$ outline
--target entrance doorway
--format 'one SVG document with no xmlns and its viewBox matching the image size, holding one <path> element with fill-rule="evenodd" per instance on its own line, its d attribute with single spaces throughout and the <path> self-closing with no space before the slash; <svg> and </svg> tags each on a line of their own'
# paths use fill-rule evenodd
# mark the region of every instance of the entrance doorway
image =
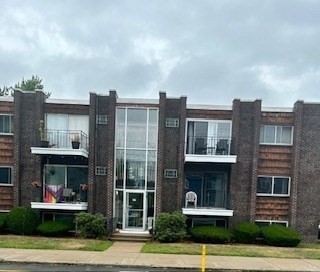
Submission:
<svg viewBox="0 0 320 272">
<path fill-rule="evenodd" d="M 125 229 L 132 229 L 143 230 L 144 224 L 144 197 L 144 192 L 126 192 L 126 202 L 125 223 Z"/>
</svg>

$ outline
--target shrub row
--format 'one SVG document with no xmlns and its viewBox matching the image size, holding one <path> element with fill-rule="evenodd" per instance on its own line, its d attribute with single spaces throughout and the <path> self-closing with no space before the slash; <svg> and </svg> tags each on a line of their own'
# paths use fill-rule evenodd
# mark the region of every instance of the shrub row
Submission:
<svg viewBox="0 0 320 272">
<path fill-rule="evenodd" d="M 230 242 L 232 238 L 232 234 L 226 229 L 218 227 L 208 226 L 197 226 L 190 229 L 190 233 L 192 237 L 192 238 L 195 242 L 204 243 L 215 243 L 217 244 L 228 243 Z"/>
<path fill-rule="evenodd" d="M 74 222 L 75 222 L 76 226 L 76 235 L 83 238 L 98 238 L 102 237 L 106 235 L 105 228 L 106 219 L 103 215 L 99 213 L 95 214 L 85 213 L 86 212 L 82 212 L 77 214 L 76 214 Z"/>
<path fill-rule="evenodd" d="M 101 214 L 80 213 L 76 214 L 74 222 L 63 221 L 45 221 L 39 225 L 36 213 L 29 207 L 15 207 L 7 214 L 0 214 L 0 232 L 6 227 L 10 233 L 21 235 L 29 235 L 35 233 L 36 231 L 40 234 L 46 236 L 53 236 L 55 237 L 64 236 L 68 234 L 70 230 L 74 229 L 74 224 L 75 222 L 77 228 L 76 233 L 79 236 L 85 238 L 96 238 L 104 236 L 106 234 L 105 229 L 105 225 L 106 221 L 105 217 Z"/>
<path fill-rule="evenodd" d="M 162 242 L 175 242 L 181 240 L 185 238 L 187 233 L 186 230 L 186 216 L 184 215 L 180 212 L 176 211 L 177 212 L 169 213 L 161 213 L 157 216 L 156 221 L 156 236 L 155 234 L 156 239 L 157 239 Z"/>
<path fill-rule="evenodd" d="M 70 230 L 74 229 L 74 226 L 72 222 L 56 221 L 46 221 L 42 223 L 37 227 L 37 230 L 41 235 L 46 236 L 55 237 L 59 237 L 66 236 L 69 232 Z"/>
<path fill-rule="evenodd" d="M 197 226 L 190 228 L 189 232 L 193 241 L 203 243 L 227 243 L 234 241 L 241 243 L 256 243 L 258 237 L 262 237 L 266 244 L 276 246 L 296 247 L 300 243 L 301 237 L 299 233 L 289 228 L 278 225 L 272 225 L 261 228 L 253 223 L 243 222 L 235 226 L 233 233 L 226 229 L 212 226 Z M 156 239 L 162 242 L 173 242 L 181 240 L 186 237 L 186 217 L 179 212 L 170 213 L 160 213 L 156 219 Z"/>
<path fill-rule="evenodd" d="M 289 247 L 295 247 L 300 243 L 301 239 L 301 237 L 299 233 L 289 228 L 277 225 L 272 225 L 270 226 L 261 228 L 261 232 L 263 237 L 268 245 L 276 246 Z"/>
<path fill-rule="evenodd" d="M 5 228 L 6 224 L 6 220 L 7 214 L 0 214 L 0 232 Z"/>
</svg>

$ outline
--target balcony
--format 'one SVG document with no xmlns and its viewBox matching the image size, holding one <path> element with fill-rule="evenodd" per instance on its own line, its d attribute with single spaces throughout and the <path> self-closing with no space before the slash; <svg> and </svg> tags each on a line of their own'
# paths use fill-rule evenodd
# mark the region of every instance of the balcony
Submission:
<svg viewBox="0 0 320 272">
<path fill-rule="evenodd" d="M 186 150 L 185 161 L 188 162 L 206 162 L 229 163 L 236 163 L 237 155 L 231 155 L 231 138 L 207 137 L 201 137 L 197 136 L 193 137 L 187 136 Z"/>
<path fill-rule="evenodd" d="M 80 211 L 86 211 L 88 206 L 87 199 L 87 191 L 88 187 L 87 184 L 80 184 L 79 188 L 64 188 L 64 185 L 45 185 L 44 189 L 44 193 L 43 202 L 31 202 L 31 208 L 35 209 L 50 210 L 59 210 Z"/>
<path fill-rule="evenodd" d="M 197 198 L 197 194 L 192 191 L 187 191 L 185 199 L 185 207 L 181 209 L 183 214 L 189 216 L 210 216 L 233 217 L 233 210 L 229 209 L 228 210 L 229 204 L 230 195 L 225 193 L 224 191 L 216 191 L 212 190 L 212 193 L 208 191 L 206 195 L 206 199 Z"/>
<path fill-rule="evenodd" d="M 47 139 L 48 141 L 46 146 L 36 147 L 31 147 L 31 153 L 41 155 L 65 155 L 82 156 L 88 158 L 88 137 L 83 131 L 77 130 L 47 130 L 46 133 Z"/>
</svg>

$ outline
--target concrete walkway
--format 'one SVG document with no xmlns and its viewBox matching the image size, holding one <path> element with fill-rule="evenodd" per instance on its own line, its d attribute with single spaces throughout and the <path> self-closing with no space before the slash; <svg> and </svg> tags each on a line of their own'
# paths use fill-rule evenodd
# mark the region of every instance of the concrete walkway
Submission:
<svg viewBox="0 0 320 272">
<path fill-rule="evenodd" d="M 201 256 L 190 255 L 157 254 L 139 253 L 144 243 L 122 242 L 115 242 L 109 249 L 103 252 L 74 251 L 66 250 L 42 250 L 20 249 L 12 249 L 0 248 L 0 260 L 4 262 L 35 263 L 75 264 L 107 265 L 108 266 L 145 267 L 190 268 L 200 269 L 201 265 Z M 218 271 L 224 270 L 251 271 L 320 271 L 320 260 L 300 259 L 261 258 L 243 257 L 206 256 L 206 268 L 211 270 L 214 269 Z"/>
</svg>

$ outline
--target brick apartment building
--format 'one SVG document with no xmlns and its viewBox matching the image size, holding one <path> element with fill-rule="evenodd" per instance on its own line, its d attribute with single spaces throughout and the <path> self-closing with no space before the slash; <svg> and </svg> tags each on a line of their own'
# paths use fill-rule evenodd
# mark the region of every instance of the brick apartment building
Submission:
<svg viewBox="0 0 320 272">
<path fill-rule="evenodd" d="M 188 105 L 186 97 L 170 98 L 160 91 L 159 99 L 121 99 L 113 89 L 106 95 L 90 94 L 90 101 L 47 99 L 42 91 L 28 92 L 16 90 L 14 97 L 0 97 L 0 212 L 6 212 L 15 206 L 30 206 L 37 211 L 42 220 L 56 220 L 71 217 L 79 211 L 100 212 L 106 216 L 110 230 L 117 228 L 124 231 L 145 232 L 150 228 L 157 213 L 179 210 L 188 216 L 190 225 L 208 224 L 230 228 L 239 221 L 251 221 L 261 225 L 280 223 L 302 232 L 304 242 L 317 242 L 320 210 L 320 144 L 320 105 L 299 101 L 291 108 L 263 108 L 260 100 L 246 102 L 235 99 L 232 105 L 227 107 L 218 106 Z"/>
</svg>

